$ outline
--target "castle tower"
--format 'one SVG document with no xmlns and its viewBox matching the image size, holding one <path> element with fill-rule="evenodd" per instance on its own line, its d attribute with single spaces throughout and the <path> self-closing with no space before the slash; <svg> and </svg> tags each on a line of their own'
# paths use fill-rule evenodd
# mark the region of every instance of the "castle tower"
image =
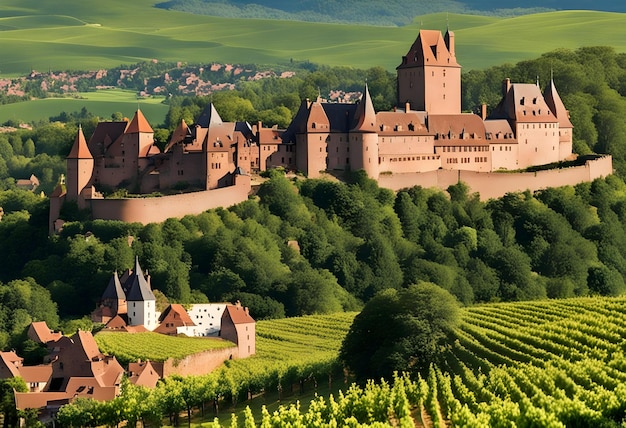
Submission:
<svg viewBox="0 0 626 428">
<path fill-rule="evenodd" d="M 128 325 L 133 326 L 138 325 L 142 325 L 147 329 L 151 331 L 156 328 L 157 324 L 156 307 L 156 298 L 152 292 L 139 264 L 138 259 L 136 257 L 135 267 L 133 272 L 126 282 L 129 286 L 126 294 L 128 321 Z"/>
<path fill-rule="evenodd" d="M 320 101 L 319 100 L 308 104 L 308 116 L 306 122 L 306 132 L 297 136 L 295 149 L 298 156 L 293 153 L 287 153 L 287 164 L 289 160 L 294 155 L 297 169 L 306 173 L 309 178 L 316 178 L 320 176 L 320 171 L 327 170 L 327 143 L 330 132 L 330 121 Z"/>
<path fill-rule="evenodd" d="M 350 156 L 350 169 L 354 171 L 362 169 L 366 171 L 368 176 L 377 180 L 379 174 L 378 159 L 378 131 L 376 119 L 376 115 L 369 92 L 367 83 L 364 88 L 362 97 L 355 111 L 355 120 L 356 124 L 350 132 L 349 140 Z"/>
<path fill-rule="evenodd" d="M 69 200 L 78 201 L 80 208 L 84 202 L 80 197 L 81 192 L 88 186 L 92 176 L 94 164 L 94 159 L 87 145 L 81 126 L 79 126 L 75 141 L 66 159 L 67 172 L 66 183 L 66 198 Z"/>
<path fill-rule="evenodd" d="M 444 37 L 439 31 L 429 30 L 420 30 L 419 34 L 406 56 L 403 56 L 402 62 L 397 68 L 397 99 L 398 107 L 410 103 L 414 110 L 425 111 L 431 114 L 459 114 L 461 110 L 461 67 L 456 61 L 454 33 L 448 30 Z"/>
</svg>

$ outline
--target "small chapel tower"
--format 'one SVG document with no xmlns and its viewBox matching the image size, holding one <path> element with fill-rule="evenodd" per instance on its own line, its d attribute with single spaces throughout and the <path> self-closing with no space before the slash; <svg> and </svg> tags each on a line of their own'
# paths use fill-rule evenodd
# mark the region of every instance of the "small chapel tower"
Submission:
<svg viewBox="0 0 626 428">
<path fill-rule="evenodd" d="M 156 300 L 148 282 L 145 277 L 136 257 L 135 267 L 133 272 L 126 283 L 129 284 L 126 294 L 128 322 L 129 326 L 143 325 L 147 330 L 151 331 L 155 329 L 157 325 Z"/>
</svg>

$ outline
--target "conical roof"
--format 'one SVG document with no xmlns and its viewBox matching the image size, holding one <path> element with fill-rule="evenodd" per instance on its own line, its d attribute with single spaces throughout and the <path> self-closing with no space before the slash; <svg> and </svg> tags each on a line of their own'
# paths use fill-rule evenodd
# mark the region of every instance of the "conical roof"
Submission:
<svg viewBox="0 0 626 428">
<path fill-rule="evenodd" d="M 87 143 L 82 130 L 82 126 L 79 125 L 76 137 L 73 145 L 67 158 L 72 159 L 92 159 L 93 157 L 87 145 Z"/>
<path fill-rule="evenodd" d="M 573 126 L 569 118 L 569 114 L 562 101 L 555 87 L 553 79 L 551 79 L 549 84 L 546 88 L 543 95 L 546 103 L 557 119 L 558 119 L 560 128 L 572 128 Z"/>
<path fill-rule="evenodd" d="M 125 133 L 152 133 L 154 132 L 147 120 L 139 108 L 135 114 L 133 118 L 126 128 Z"/>
<path fill-rule="evenodd" d="M 128 279 L 127 283 L 129 284 L 126 301 L 137 301 L 156 300 L 156 299 L 147 282 L 138 261 L 136 257 L 135 269 Z"/>
<path fill-rule="evenodd" d="M 376 132 L 376 115 L 369 92 L 367 83 L 364 88 L 363 94 L 355 113 L 355 118 L 356 124 L 352 131 L 367 132 Z"/>
<path fill-rule="evenodd" d="M 201 114 L 196 124 L 199 125 L 203 128 L 208 128 L 212 124 L 222 124 L 223 122 L 216 109 L 213 103 L 209 103 L 205 108 Z"/>
<path fill-rule="evenodd" d="M 122 288 L 117 271 L 115 271 L 110 280 L 102 296 L 102 300 L 110 299 L 125 300 L 125 294 Z"/>
</svg>

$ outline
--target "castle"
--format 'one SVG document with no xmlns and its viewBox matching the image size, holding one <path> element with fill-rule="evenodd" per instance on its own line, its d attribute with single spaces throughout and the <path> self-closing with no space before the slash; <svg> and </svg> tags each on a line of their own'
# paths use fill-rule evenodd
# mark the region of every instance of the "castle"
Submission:
<svg viewBox="0 0 626 428">
<path fill-rule="evenodd" d="M 153 130 L 139 109 L 130 122 L 101 122 L 87 142 L 80 128 L 67 159 L 67 180 L 56 188 L 51 197 L 49 233 L 58 232 L 63 222 L 60 213 L 64 201 L 75 201 L 79 208 L 90 210 L 93 218 L 149 223 L 201 212 L 211 208 L 233 205 L 247 199 L 252 188 L 249 173 L 278 167 L 299 171 L 313 179 L 325 172 L 363 170 L 383 187 L 394 189 L 416 185 L 445 187 L 462 180 L 483 197 L 496 197 L 508 192 L 589 181 L 612 173 L 612 161 L 609 155 L 563 173 L 555 170 L 532 176 L 524 173 L 494 175 L 490 173 L 505 170 L 513 171 L 572 159 L 572 123 L 552 79 L 542 93 L 538 84 L 518 84 L 503 80 L 502 99 L 488 117 L 484 104 L 480 115 L 461 112 L 461 67 L 456 60 L 454 32 L 448 31 L 422 30 L 397 69 L 397 106 L 391 111 L 376 112 L 366 83 L 360 102 L 353 104 L 304 100 L 287 130 L 264 128 L 260 122 L 253 126 L 245 122 L 223 122 L 211 103 L 192 127 L 181 121 L 162 153 L 155 144 Z M 125 189 L 143 198 L 104 198 L 98 190 Z M 145 197 L 155 193 L 161 197 Z"/>
<path fill-rule="evenodd" d="M 572 156 L 572 126 L 567 112 L 552 80 L 542 94 L 538 84 L 512 84 L 508 79 L 503 82 L 502 100 L 488 118 L 485 105 L 482 109 L 482 116 L 461 112 L 461 67 L 456 60 L 454 33 L 448 30 L 443 36 L 439 31 L 422 30 L 397 69 L 397 94 L 398 106 L 392 111 L 375 112 L 367 85 L 359 104 L 332 104 L 319 101 L 304 101 L 290 126 L 282 135 L 282 144 L 277 151 L 293 153 L 293 162 L 283 166 L 301 171 L 310 177 L 319 177 L 321 172 L 331 170 L 365 170 L 370 177 L 378 179 L 381 174 L 421 173 L 441 169 L 486 172 L 501 170 L 517 170 L 566 160 Z"/>
</svg>

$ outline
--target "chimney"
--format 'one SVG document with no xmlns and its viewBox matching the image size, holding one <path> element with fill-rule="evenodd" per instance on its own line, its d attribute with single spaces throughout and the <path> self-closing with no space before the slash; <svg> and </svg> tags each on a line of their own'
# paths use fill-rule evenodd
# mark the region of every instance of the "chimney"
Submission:
<svg viewBox="0 0 626 428">
<path fill-rule="evenodd" d="M 510 79 L 511 78 L 507 78 L 503 80 L 502 90 L 503 92 L 503 96 L 506 96 L 511 86 Z"/>
<path fill-rule="evenodd" d="M 405 107 L 405 112 L 407 112 L 407 114 L 410 110 L 410 102 L 406 102 Z"/>
<path fill-rule="evenodd" d="M 483 121 L 486 119 L 487 115 L 487 106 L 484 102 L 481 106 L 481 117 Z"/>
</svg>

